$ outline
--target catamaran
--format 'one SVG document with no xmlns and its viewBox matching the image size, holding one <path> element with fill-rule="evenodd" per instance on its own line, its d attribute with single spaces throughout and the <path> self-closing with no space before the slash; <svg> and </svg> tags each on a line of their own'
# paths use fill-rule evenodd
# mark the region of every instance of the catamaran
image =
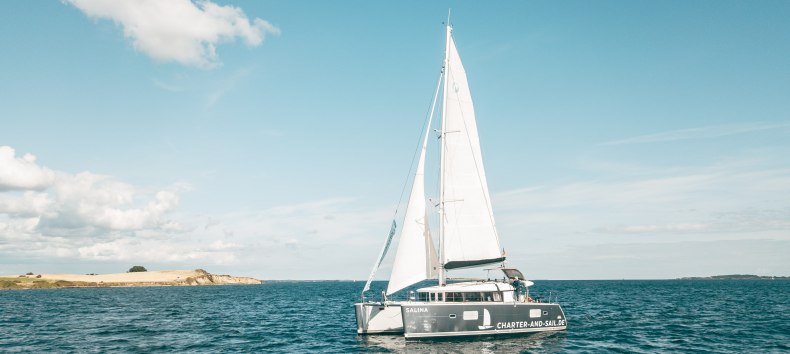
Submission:
<svg viewBox="0 0 790 354">
<path fill-rule="evenodd" d="M 396 231 L 396 221 L 392 226 L 362 293 L 362 302 L 355 304 L 358 334 L 402 334 L 407 338 L 505 334 L 565 330 L 567 325 L 565 315 L 559 303 L 532 300 L 527 289 L 532 285 L 518 269 L 506 267 L 506 255 L 500 247 L 481 152 L 474 109 L 465 71 L 458 53 L 448 19 L 446 27 L 445 55 L 439 80 L 437 84 L 424 133 L 397 248 L 387 289 L 381 301 L 364 301 L 374 276 L 386 255 Z M 440 91 L 442 118 L 438 139 L 440 152 L 438 213 L 439 245 L 437 254 L 431 235 L 425 191 L 425 167 L 426 153 L 433 117 Z M 488 270 L 502 270 L 503 278 L 455 282 L 448 282 L 447 272 L 451 270 L 497 264 Z M 416 295 L 405 301 L 389 300 L 389 296 L 421 281 L 438 277 L 438 285 L 416 289 Z"/>
</svg>

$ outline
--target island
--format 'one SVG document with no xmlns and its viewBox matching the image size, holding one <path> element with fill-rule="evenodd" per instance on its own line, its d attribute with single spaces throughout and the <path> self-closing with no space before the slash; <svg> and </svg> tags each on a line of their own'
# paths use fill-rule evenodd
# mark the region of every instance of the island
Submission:
<svg viewBox="0 0 790 354">
<path fill-rule="evenodd" d="M 762 276 L 747 274 L 731 274 L 729 275 L 719 275 L 704 277 L 688 277 L 678 278 L 681 280 L 790 280 L 790 277 L 784 276 Z"/>
<path fill-rule="evenodd" d="M 193 270 L 173 270 L 134 272 L 107 274 L 37 274 L 30 273 L 23 275 L 0 276 L 0 289 L 24 289 L 102 287 L 130 287 L 153 286 L 184 286 L 207 285 L 252 284 L 263 284 L 264 282 L 255 278 L 213 274 L 201 269 Z"/>
</svg>

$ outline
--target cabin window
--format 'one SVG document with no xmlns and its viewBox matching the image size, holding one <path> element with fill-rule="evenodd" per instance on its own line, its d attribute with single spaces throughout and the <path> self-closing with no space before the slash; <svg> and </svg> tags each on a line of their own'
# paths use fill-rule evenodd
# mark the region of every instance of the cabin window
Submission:
<svg viewBox="0 0 790 354">
<path fill-rule="evenodd" d="M 448 302 L 463 302 L 463 293 L 457 292 L 447 292 L 449 293 L 445 293 L 445 300 Z"/>
<path fill-rule="evenodd" d="M 502 297 L 500 292 L 483 292 L 481 301 L 488 302 L 500 302 L 502 301 Z"/>
<path fill-rule="evenodd" d="M 428 293 L 422 292 L 420 293 L 418 293 L 418 301 L 425 302 L 429 301 L 428 300 Z"/>
<path fill-rule="evenodd" d="M 436 301 L 436 294 L 434 293 L 430 293 L 429 298 L 429 299 L 431 302 Z"/>
<path fill-rule="evenodd" d="M 496 302 L 502 302 L 502 292 L 493 292 L 493 301 Z"/>
<path fill-rule="evenodd" d="M 468 293 L 463 293 L 464 297 L 464 302 L 477 302 L 481 301 L 481 293 L 479 292 L 466 292 Z"/>
</svg>

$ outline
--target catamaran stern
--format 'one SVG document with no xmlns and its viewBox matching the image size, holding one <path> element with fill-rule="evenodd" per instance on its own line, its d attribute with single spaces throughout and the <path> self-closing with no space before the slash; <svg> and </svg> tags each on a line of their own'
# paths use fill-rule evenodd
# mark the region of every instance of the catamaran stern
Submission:
<svg viewBox="0 0 790 354">
<path fill-rule="evenodd" d="M 365 302 L 367 303 L 355 303 L 355 309 L 357 324 L 357 334 L 403 334 L 403 325 L 401 311 L 401 305 L 398 303 Z"/>
</svg>

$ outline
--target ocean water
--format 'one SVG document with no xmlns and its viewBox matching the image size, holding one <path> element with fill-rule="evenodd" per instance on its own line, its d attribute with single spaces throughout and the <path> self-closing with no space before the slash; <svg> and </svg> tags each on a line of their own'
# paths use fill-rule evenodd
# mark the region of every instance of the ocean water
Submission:
<svg viewBox="0 0 790 354">
<path fill-rule="evenodd" d="M 481 337 L 445 340 L 407 341 L 398 336 L 357 336 L 353 305 L 358 299 L 363 282 L 271 282 L 264 285 L 181 287 L 56 289 L 0 291 L 0 352 L 296 352 L 347 353 L 351 352 L 468 353 L 566 352 L 573 353 L 606 352 L 637 353 L 672 352 L 722 353 L 745 352 L 790 352 L 790 281 L 704 281 L 667 280 L 663 281 L 536 281 L 531 294 L 558 295 L 569 322 L 568 331 L 504 337 Z M 384 287 L 384 282 L 374 284 L 374 290 Z"/>
</svg>

